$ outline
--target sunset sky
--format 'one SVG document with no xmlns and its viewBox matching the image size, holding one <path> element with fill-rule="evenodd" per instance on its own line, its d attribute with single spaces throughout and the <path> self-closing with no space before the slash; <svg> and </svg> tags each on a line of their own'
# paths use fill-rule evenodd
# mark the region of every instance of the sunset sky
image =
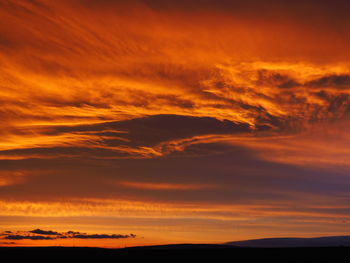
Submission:
<svg viewBox="0 0 350 263">
<path fill-rule="evenodd" d="M 11 0 L 0 0 L 0 246 L 41 246 L 46 245 L 118 247 L 154 244 L 187 243 L 218 243 L 244 239 L 274 237 L 307 237 L 350 234 L 350 1 L 334 0 Z"/>
</svg>

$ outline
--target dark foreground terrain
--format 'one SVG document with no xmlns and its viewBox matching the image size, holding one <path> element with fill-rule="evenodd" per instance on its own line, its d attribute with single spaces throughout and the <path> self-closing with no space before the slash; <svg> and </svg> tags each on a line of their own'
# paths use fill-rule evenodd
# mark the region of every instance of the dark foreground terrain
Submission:
<svg viewBox="0 0 350 263">
<path fill-rule="evenodd" d="M 315 262 L 348 262 L 350 254 L 350 247 L 325 247 L 319 248 L 315 247 L 303 248 L 252 248 L 236 247 L 224 245 L 166 245 L 164 246 L 141 247 L 118 249 L 88 248 L 80 247 L 42 247 L 26 248 L 0 247 L 0 255 L 1 259 L 7 259 L 13 262 L 19 262 L 18 260 L 26 261 L 31 260 L 49 262 L 53 260 L 79 260 L 80 263 L 86 260 L 92 260 L 98 262 L 106 262 L 106 260 L 128 260 L 130 259 L 160 261 L 164 262 L 176 260 L 183 260 L 194 259 L 196 262 L 204 260 L 216 260 L 216 262 Z"/>
</svg>

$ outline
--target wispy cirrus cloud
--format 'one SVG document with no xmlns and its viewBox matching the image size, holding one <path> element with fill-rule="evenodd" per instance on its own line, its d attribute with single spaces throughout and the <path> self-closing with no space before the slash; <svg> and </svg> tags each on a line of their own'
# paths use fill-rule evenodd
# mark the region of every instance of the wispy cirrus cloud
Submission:
<svg viewBox="0 0 350 263">
<path fill-rule="evenodd" d="M 133 129 L 131 118 L 137 120 L 160 114 L 226 120 L 239 125 L 246 125 L 256 129 L 296 129 L 311 121 L 342 118 L 348 111 L 347 77 L 350 69 L 346 63 L 316 63 L 314 56 L 305 56 L 298 62 L 290 61 L 290 57 L 282 57 L 278 63 L 261 57 L 252 62 L 248 61 L 258 53 L 264 53 L 266 48 L 273 51 L 274 40 L 266 36 L 265 42 L 258 50 L 239 43 L 252 41 L 248 35 L 242 33 L 241 27 L 255 35 L 257 28 L 240 17 L 240 12 L 255 14 L 254 7 L 250 12 L 243 3 L 240 10 L 231 14 L 222 6 L 233 7 L 228 3 L 216 4 L 211 14 L 207 8 L 210 4 L 204 1 L 203 8 L 204 15 L 195 8 L 191 14 L 196 18 L 191 26 L 183 27 L 181 21 L 188 21 L 190 14 L 184 8 L 194 5 L 187 3 L 180 4 L 170 3 L 166 8 L 159 3 L 155 5 L 144 1 L 135 1 L 131 4 L 117 2 L 105 4 L 84 4 L 78 1 L 69 2 L 63 1 L 54 6 L 47 1 L 29 2 L 14 1 L 3 3 L 1 11 L 7 22 L 1 27 L 2 37 L 2 59 L 6 67 L 2 68 L 1 92 L 2 96 L 2 120 L 6 122 L 6 128 L 2 132 L 4 139 L 0 146 L 3 151 L 15 149 L 68 147 L 91 148 L 124 152 L 125 147 L 111 147 L 106 140 L 118 140 L 123 137 L 118 134 L 108 139 L 101 130 L 94 133 L 69 132 L 61 133 L 48 132 L 64 125 L 71 127 L 85 125 L 97 126 L 101 123 L 120 122 L 126 132 Z M 126 6 L 146 19 L 130 21 L 123 12 L 107 12 L 109 8 L 123 11 Z M 214 23 L 221 26 L 219 31 L 209 26 L 203 29 L 202 24 L 208 24 L 207 19 L 218 14 L 223 16 Z M 303 36 L 309 31 L 287 21 L 285 31 L 291 33 L 298 29 Z M 146 134 L 149 129 L 161 130 L 161 123 L 146 123 L 138 132 Z M 197 121 L 192 127 L 201 133 L 209 132 L 210 123 L 206 123 L 204 128 Z M 266 33 L 271 31 L 272 24 L 262 23 L 258 29 Z M 292 37 L 291 45 L 301 46 L 298 34 Z M 86 22 L 85 16 L 95 17 L 95 23 Z M 111 24 L 118 22 L 119 28 L 105 26 L 107 21 Z M 295 8 L 308 8 L 308 5 L 290 4 Z M 279 28 L 272 30 L 275 34 L 284 34 Z M 16 28 L 16 35 L 6 29 L 10 27 Z M 320 37 L 315 32 L 311 36 L 317 41 Z M 169 116 L 169 121 L 163 120 L 167 126 L 174 118 Z M 192 137 L 194 130 L 182 136 Z M 134 147 L 134 152 L 142 152 L 141 148 Z M 277 19 L 275 12 L 267 13 Z M 208 44 L 213 52 L 206 52 Z M 148 147 L 147 142 L 143 142 L 142 147 Z M 76 14 L 78 8 L 85 11 Z M 102 16 L 104 20 L 103 27 L 100 20 Z M 24 18 L 31 23 L 23 23 Z M 246 54 L 244 58 L 236 54 Z M 316 21 L 323 22 L 315 16 Z M 164 23 L 158 24 L 160 18 Z M 240 21 L 240 27 L 235 26 Z"/>
</svg>

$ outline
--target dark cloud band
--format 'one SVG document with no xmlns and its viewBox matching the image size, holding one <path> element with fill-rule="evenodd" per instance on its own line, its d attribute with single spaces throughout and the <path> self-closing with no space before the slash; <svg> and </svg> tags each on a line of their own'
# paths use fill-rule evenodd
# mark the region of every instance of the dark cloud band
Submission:
<svg viewBox="0 0 350 263">
<path fill-rule="evenodd" d="M 9 231 L 5 231 L 0 234 L 0 237 L 7 240 L 45 240 L 68 239 L 117 239 L 136 238 L 135 234 L 124 235 L 120 234 L 89 234 L 72 231 L 64 232 L 58 232 L 50 230 L 35 229 L 31 231 L 20 231 L 16 233 Z"/>
</svg>

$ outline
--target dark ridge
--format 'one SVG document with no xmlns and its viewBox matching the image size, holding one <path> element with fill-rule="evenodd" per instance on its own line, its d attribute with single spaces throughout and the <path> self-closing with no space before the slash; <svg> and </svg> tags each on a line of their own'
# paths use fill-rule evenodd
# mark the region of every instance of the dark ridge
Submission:
<svg viewBox="0 0 350 263">
<path fill-rule="evenodd" d="M 164 245 L 146 246 L 127 247 L 122 249 L 125 250 L 189 250 L 193 249 L 198 250 L 219 249 L 231 249 L 235 246 L 230 245 L 214 244 L 168 244 Z"/>
<path fill-rule="evenodd" d="M 231 245 L 245 247 L 257 247 L 266 248 L 299 247 L 350 247 L 350 236 L 331 236 L 327 237 L 305 238 L 268 238 L 248 240 L 229 242 L 225 245 Z"/>
<path fill-rule="evenodd" d="M 150 260 L 154 261 L 185 260 L 195 259 L 196 261 L 200 260 L 227 261 L 228 259 L 233 262 L 258 262 L 265 261 L 270 263 L 275 262 L 285 262 L 341 262 L 349 256 L 350 248 L 342 247 L 302 248 L 251 248 L 235 247 L 224 245 L 202 245 L 181 244 L 177 245 L 170 245 L 113 249 L 82 247 L 0 247 L 0 254 L 2 259 L 11 259 L 11 262 L 19 262 L 19 260 L 28 261 L 30 258 L 36 261 L 42 259 L 46 262 L 51 259 L 62 260 L 96 260 L 96 262 L 106 262 L 106 260 Z"/>
</svg>

